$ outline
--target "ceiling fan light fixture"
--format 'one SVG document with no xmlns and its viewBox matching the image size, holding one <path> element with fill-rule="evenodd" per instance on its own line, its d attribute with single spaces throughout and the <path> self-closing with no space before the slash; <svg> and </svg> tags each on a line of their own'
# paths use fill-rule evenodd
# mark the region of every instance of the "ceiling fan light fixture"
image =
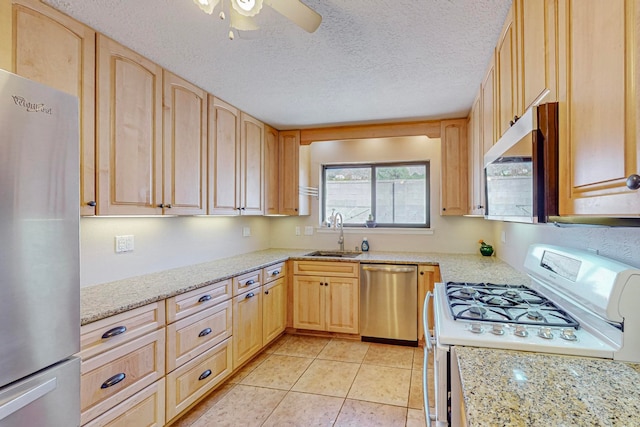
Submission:
<svg viewBox="0 0 640 427">
<path fill-rule="evenodd" d="M 263 2 L 262 0 L 231 0 L 231 3 L 234 10 L 240 14 L 247 17 L 252 17 L 258 14 L 262 8 Z"/>
<path fill-rule="evenodd" d="M 215 7 L 219 2 L 219 0 L 194 0 L 194 3 L 198 5 L 201 10 L 208 14 L 212 14 L 213 11 Z"/>
</svg>

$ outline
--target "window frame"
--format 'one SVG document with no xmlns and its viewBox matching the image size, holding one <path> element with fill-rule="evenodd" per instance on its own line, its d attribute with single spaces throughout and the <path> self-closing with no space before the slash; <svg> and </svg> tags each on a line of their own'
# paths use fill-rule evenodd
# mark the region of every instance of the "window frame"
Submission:
<svg viewBox="0 0 640 427">
<path fill-rule="evenodd" d="M 362 168 L 364 169 L 369 168 L 371 171 L 371 208 L 372 214 L 376 219 L 376 204 L 377 168 L 411 166 L 425 166 L 425 223 L 376 223 L 376 228 L 403 228 L 426 229 L 430 228 L 431 219 L 430 210 L 431 212 L 430 189 L 431 181 L 429 160 L 421 161 L 379 162 L 359 163 L 331 164 L 323 164 L 321 180 L 322 184 L 321 224 L 325 224 L 327 219 L 326 205 L 327 199 L 326 173 L 327 169 Z M 367 226 L 363 223 L 351 223 L 345 222 L 342 226 L 347 227 L 360 228 Z"/>
</svg>

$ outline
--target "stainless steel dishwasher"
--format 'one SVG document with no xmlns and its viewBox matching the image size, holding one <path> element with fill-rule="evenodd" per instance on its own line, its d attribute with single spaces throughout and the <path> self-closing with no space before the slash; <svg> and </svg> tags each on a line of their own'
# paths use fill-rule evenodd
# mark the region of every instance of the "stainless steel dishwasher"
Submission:
<svg viewBox="0 0 640 427">
<path fill-rule="evenodd" d="M 417 346 L 417 319 L 418 313 L 417 290 L 417 265 L 361 264 L 360 287 L 360 333 L 363 341 L 382 342 Z"/>
</svg>

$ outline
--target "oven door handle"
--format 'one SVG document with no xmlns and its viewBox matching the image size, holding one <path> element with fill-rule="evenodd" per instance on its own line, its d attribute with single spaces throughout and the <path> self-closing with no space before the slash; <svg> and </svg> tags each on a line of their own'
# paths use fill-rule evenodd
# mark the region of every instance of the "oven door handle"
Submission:
<svg viewBox="0 0 640 427">
<path fill-rule="evenodd" d="M 423 309 L 423 325 L 425 336 L 425 347 L 423 362 L 423 392 L 425 419 L 427 427 L 431 427 L 431 417 L 429 405 L 428 373 L 428 354 L 433 352 L 433 347 L 428 327 L 429 301 L 433 296 L 432 292 L 427 292 L 424 302 Z"/>
<path fill-rule="evenodd" d="M 428 327 L 429 305 L 429 300 L 433 298 L 433 294 L 430 290 L 426 295 L 424 302 L 423 309 L 423 328 L 425 336 L 425 344 L 427 352 L 431 353 L 433 350 L 432 338 L 429 331 Z"/>
</svg>

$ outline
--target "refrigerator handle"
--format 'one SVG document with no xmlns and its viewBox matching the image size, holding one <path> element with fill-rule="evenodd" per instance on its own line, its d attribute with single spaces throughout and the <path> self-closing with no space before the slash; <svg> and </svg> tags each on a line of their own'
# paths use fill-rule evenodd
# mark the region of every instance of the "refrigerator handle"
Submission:
<svg viewBox="0 0 640 427">
<path fill-rule="evenodd" d="M 44 396 L 57 388 L 57 378 L 51 378 L 45 382 L 31 388 L 27 391 L 18 395 L 0 406 L 0 421 L 8 417 L 19 410 Z"/>
</svg>

